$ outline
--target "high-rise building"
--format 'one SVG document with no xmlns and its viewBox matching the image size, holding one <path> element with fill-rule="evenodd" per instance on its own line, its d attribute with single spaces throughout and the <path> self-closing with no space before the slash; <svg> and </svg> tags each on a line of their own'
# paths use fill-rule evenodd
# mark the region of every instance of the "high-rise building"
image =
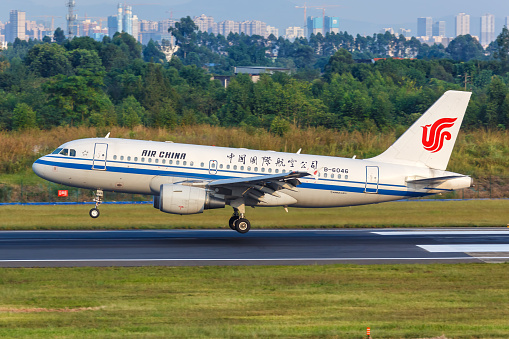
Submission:
<svg viewBox="0 0 509 339">
<path fill-rule="evenodd" d="M 313 17 L 309 16 L 307 22 L 307 31 L 309 36 L 313 35 L 312 34 L 316 35 L 319 33 L 323 35 L 324 34 L 323 29 L 324 25 L 323 24 L 323 17 Z"/>
<path fill-rule="evenodd" d="M 431 37 L 432 35 L 432 18 L 430 17 L 421 17 L 417 19 L 417 36 L 422 37 Z"/>
<path fill-rule="evenodd" d="M 6 28 L 6 42 L 14 42 L 15 39 L 18 38 L 21 40 L 26 40 L 26 13 L 22 11 L 12 10 L 10 13 L 10 21 Z"/>
<path fill-rule="evenodd" d="M 218 34 L 220 34 L 226 37 L 227 36 L 231 33 L 239 33 L 240 31 L 240 24 L 231 20 L 224 20 L 226 21 L 219 22 L 218 25 Z"/>
<path fill-rule="evenodd" d="M 456 27 L 455 36 L 465 35 L 470 34 L 470 15 L 464 13 L 460 13 L 456 16 L 455 21 Z"/>
<path fill-rule="evenodd" d="M 434 23 L 432 29 L 432 36 L 437 37 L 445 37 L 446 35 L 446 22 L 444 21 L 438 21 Z"/>
<path fill-rule="evenodd" d="M 204 32 L 213 33 L 214 27 L 215 26 L 214 19 L 215 18 L 207 16 L 203 13 L 200 17 L 196 16 L 193 19 L 194 23 L 198 26 L 198 30 Z"/>
<path fill-rule="evenodd" d="M 480 41 L 481 45 L 486 46 L 488 45 L 495 40 L 495 16 L 491 14 L 486 14 L 482 16 L 481 15 L 480 24 Z"/>
<path fill-rule="evenodd" d="M 305 37 L 305 33 L 304 28 L 298 27 L 288 27 L 285 31 L 285 39 L 291 40 L 292 41 L 296 39 L 297 38 L 303 38 Z"/>
<path fill-rule="evenodd" d="M 267 25 L 267 36 L 274 35 L 277 39 L 279 36 L 279 30 L 275 27 Z"/>
<path fill-rule="evenodd" d="M 339 32 L 339 17 L 331 17 L 325 16 L 324 30 L 324 34 L 329 33 L 333 33 L 338 34 Z"/>
<path fill-rule="evenodd" d="M 133 35 L 133 19 L 134 19 L 132 10 L 132 6 L 120 3 L 119 3 L 117 7 L 117 14 L 114 16 L 108 16 L 108 33 L 111 38 L 117 32 L 124 32 Z"/>
<path fill-rule="evenodd" d="M 506 16 L 505 21 L 505 27 L 509 29 L 509 16 Z"/>
</svg>

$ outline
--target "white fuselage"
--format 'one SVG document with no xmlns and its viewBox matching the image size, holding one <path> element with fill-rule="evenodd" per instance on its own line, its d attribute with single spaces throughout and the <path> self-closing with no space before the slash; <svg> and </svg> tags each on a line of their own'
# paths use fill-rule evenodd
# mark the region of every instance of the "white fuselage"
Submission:
<svg viewBox="0 0 509 339">
<path fill-rule="evenodd" d="M 151 195 L 157 195 L 160 185 L 196 180 L 203 181 L 258 176 L 297 171 L 307 172 L 313 175 L 301 178 L 297 190 L 282 189 L 283 197 L 290 196 L 285 200 L 270 199 L 252 204 L 258 206 L 333 207 L 367 204 L 428 195 L 470 186 L 470 177 L 465 177 L 430 187 L 409 184 L 407 181 L 423 178 L 450 176 L 454 173 L 422 167 L 399 165 L 375 161 L 323 156 L 207 146 L 110 138 L 79 139 L 62 145 L 59 149 L 69 149 L 68 155 L 58 154 L 50 154 L 42 157 L 34 163 L 33 168 L 38 175 L 48 180 L 65 185 L 89 189 Z"/>
</svg>

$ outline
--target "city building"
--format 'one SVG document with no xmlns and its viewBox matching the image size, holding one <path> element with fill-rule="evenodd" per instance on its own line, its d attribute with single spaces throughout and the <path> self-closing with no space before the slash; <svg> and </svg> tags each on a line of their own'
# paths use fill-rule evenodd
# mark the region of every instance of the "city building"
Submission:
<svg viewBox="0 0 509 339">
<path fill-rule="evenodd" d="M 382 34 L 386 34 L 384 33 L 388 32 L 393 35 L 395 34 L 393 33 L 395 33 L 393 28 L 391 27 L 387 27 L 389 28 L 382 28 L 379 32 Z"/>
<path fill-rule="evenodd" d="M 204 32 L 213 33 L 214 30 L 217 26 L 214 21 L 213 17 L 205 16 L 207 15 L 203 14 L 200 16 L 195 16 L 193 19 L 194 23 L 198 26 L 198 30 Z"/>
<path fill-rule="evenodd" d="M 402 35 L 406 38 L 410 38 L 411 36 L 411 31 L 410 29 L 400 28 L 398 31 L 399 34 Z"/>
<path fill-rule="evenodd" d="M 4 39 L 8 42 L 14 42 L 17 37 L 21 40 L 27 40 L 26 35 L 26 13 L 22 11 L 12 10 L 10 13 L 10 22 L 6 26 L 6 39 Z"/>
<path fill-rule="evenodd" d="M 307 27 L 308 35 L 311 36 L 312 34 L 316 35 L 319 33 L 323 35 L 323 26 L 324 28 L 323 21 L 323 17 L 313 17 L 309 16 L 307 22 Z"/>
<path fill-rule="evenodd" d="M 432 27 L 432 36 L 435 37 L 445 37 L 446 35 L 446 22 L 444 21 L 438 21 L 434 23 Z"/>
<path fill-rule="evenodd" d="M 505 27 L 509 29 L 509 16 L 506 16 L 505 21 Z"/>
<path fill-rule="evenodd" d="M 485 47 L 495 40 L 495 16 L 491 14 L 486 14 L 482 16 L 481 15 L 480 24 L 480 42 L 483 47 Z"/>
<path fill-rule="evenodd" d="M 434 34 L 431 33 L 433 32 L 432 27 L 432 18 L 430 17 L 421 17 L 417 19 L 417 36 L 422 37 L 430 37 Z"/>
<path fill-rule="evenodd" d="M 218 34 L 220 34 L 226 37 L 231 33 L 240 33 L 240 24 L 231 20 L 224 20 L 226 21 L 219 22 L 218 25 Z"/>
<path fill-rule="evenodd" d="M 338 34 L 339 32 L 339 17 L 331 17 L 325 16 L 324 31 L 324 35 L 327 33 L 333 33 Z"/>
<path fill-rule="evenodd" d="M 470 34 L 470 15 L 468 15 L 464 13 L 460 13 L 456 16 L 455 21 L 456 27 L 455 36 L 465 35 Z"/>
<path fill-rule="evenodd" d="M 278 29 L 275 27 L 267 25 L 267 36 L 274 35 L 277 39 L 279 36 L 279 29 Z"/>
<path fill-rule="evenodd" d="M 134 36 L 133 32 L 139 31 L 139 27 L 134 27 L 134 22 L 138 23 L 139 20 L 133 16 L 132 6 L 125 4 L 119 3 L 117 7 L 117 14 L 113 16 L 108 16 L 108 36 L 113 37 L 115 33 L 120 32 L 124 32 Z M 139 37 L 134 37 L 139 41 Z"/>
<path fill-rule="evenodd" d="M 305 33 L 304 28 L 298 27 L 288 27 L 285 31 L 285 33 L 284 38 L 289 40 L 292 41 L 296 39 L 297 38 L 303 38 L 305 37 Z"/>
</svg>

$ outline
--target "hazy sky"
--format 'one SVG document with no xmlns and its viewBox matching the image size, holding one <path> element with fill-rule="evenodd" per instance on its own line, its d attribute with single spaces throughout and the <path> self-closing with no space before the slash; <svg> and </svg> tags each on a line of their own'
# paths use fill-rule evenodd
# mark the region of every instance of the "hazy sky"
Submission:
<svg viewBox="0 0 509 339">
<path fill-rule="evenodd" d="M 497 33 L 505 22 L 505 17 L 509 15 L 509 0 L 433 0 L 419 1 L 397 0 L 367 0 L 363 1 L 313 0 L 303 1 L 295 0 L 133 0 L 129 3 L 135 3 L 132 10 L 140 19 L 159 20 L 169 17 L 172 10 L 174 17 L 191 16 L 205 14 L 214 17 L 216 22 L 228 19 L 239 21 L 244 20 L 261 20 L 280 29 L 280 34 L 285 33 L 281 30 L 289 26 L 303 26 L 304 14 L 303 10 L 294 7 L 307 2 L 307 6 L 337 5 L 326 10 L 326 15 L 336 16 L 340 17 L 340 30 L 355 34 L 374 34 L 384 27 L 409 28 L 415 33 L 417 17 L 430 16 L 435 20 L 447 20 L 447 35 L 454 36 L 454 16 L 462 11 L 471 15 L 471 34 L 479 34 L 479 17 L 486 13 L 496 14 Z M 56 24 L 65 27 L 64 19 L 67 13 L 66 0 L 0 0 L 0 22 L 8 21 L 10 9 L 26 10 L 28 19 L 40 19 L 35 16 L 48 15 L 62 16 L 55 19 Z M 115 13 L 118 0 L 76 0 L 76 11 L 79 16 L 106 17 Z M 308 7 L 308 15 L 321 16 L 322 11 Z"/>
</svg>

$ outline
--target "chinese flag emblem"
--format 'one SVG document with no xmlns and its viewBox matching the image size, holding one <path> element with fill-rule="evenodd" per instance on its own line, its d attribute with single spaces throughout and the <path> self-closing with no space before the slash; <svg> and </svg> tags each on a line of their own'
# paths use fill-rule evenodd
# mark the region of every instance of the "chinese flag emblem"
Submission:
<svg viewBox="0 0 509 339">
<path fill-rule="evenodd" d="M 58 190 L 58 197 L 68 197 L 68 190 Z"/>
</svg>

